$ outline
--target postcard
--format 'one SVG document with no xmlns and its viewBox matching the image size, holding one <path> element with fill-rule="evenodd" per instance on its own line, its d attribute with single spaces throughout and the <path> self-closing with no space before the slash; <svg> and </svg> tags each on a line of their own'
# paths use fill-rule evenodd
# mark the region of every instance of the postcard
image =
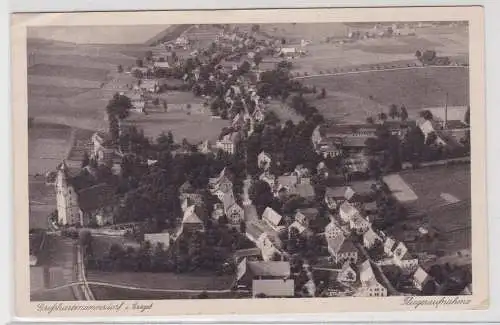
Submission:
<svg viewBox="0 0 500 325">
<path fill-rule="evenodd" d="M 469 310 L 489 308 L 485 154 L 485 100 L 483 7 L 402 7 L 398 8 L 232 10 L 13 14 L 11 21 L 13 139 L 15 211 L 15 304 L 17 316 L 44 318 L 56 317 L 327 313 L 349 311 Z"/>
</svg>

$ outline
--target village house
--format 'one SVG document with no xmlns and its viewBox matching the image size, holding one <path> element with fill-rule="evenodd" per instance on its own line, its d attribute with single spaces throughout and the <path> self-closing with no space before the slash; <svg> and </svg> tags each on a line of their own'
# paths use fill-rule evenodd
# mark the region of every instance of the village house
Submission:
<svg viewBox="0 0 500 325">
<path fill-rule="evenodd" d="M 261 252 L 259 248 L 255 247 L 255 248 L 242 249 L 238 250 L 233 253 L 233 260 L 236 266 L 237 265 L 244 259 L 248 261 L 259 261 L 261 258 Z"/>
<path fill-rule="evenodd" d="M 212 145 L 209 140 L 204 140 L 197 147 L 199 152 L 205 154 L 212 153 Z"/>
<path fill-rule="evenodd" d="M 394 239 L 390 237 L 386 237 L 384 241 L 384 252 L 387 256 L 391 257 L 395 254 L 393 253 L 397 243 Z"/>
<path fill-rule="evenodd" d="M 156 69 L 169 69 L 170 67 L 170 66 L 169 62 L 165 61 L 156 61 L 155 63 L 154 61 L 153 67 Z"/>
<path fill-rule="evenodd" d="M 131 101 L 132 107 L 132 111 L 139 113 L 143 113 L 145 112 L 146 102 L 144 95 L 141 93 L 134 92 L 134 93 L 128 95 Z"/>
<path fill-rule="evenodd" d="M 233 187 L 233 184 L 229 174 L 230 174 L 228 170 L 225 168 L 223 168 L 217 177 L 209 179 L 209 188 L 210 192 L 218 197 L 220 201 L 222 201 L 225 194 L 231 192 Z"/>
<path fill-rule="evenodd" d="M 64 161 L 58 166 L 55 183 L 56 197 L 56 203 L 58 214 L 58 222 L 62 225 L 80 225 L 85 226 L 94 223 L 100 226 L 113 223 L 113 206 L 117 203 L 115 194 L 116 190 L 113 186 L 103 183 L 88 187 L 80 188 L 78 184 L 78 176 L 72 177 L 69 173 L 68 167 Z"/>
<path fill-rule="evenodd" d="M 294 58 L 299 55 L 299 51 L 295 48 L 281 48 L 278 53 L 280 55 L 278 56 L 283 56 L 289 58 Z"/>
<path fill-rule="evenodd" d="M 223 136 L 222 138 L 216 141 L 216 148 L 228 153 L 229 154 L 234 154 L 235 152 L 236 147 L 240 139 L 240 136 L 238 132 L 233 132 Z"/>
<path fill-rule="evenodd" d="M 143 79 L 140 84 L 139 87 L 140 90 L 145 91 L 151 93 L 157 93 L 159 90 L 159 81 L 155 79 Z"/>
<path fill-rule="evenodd" d="M 356 282 L 357 280 L 357 274 L 352 263 L 349 262 L 351 261 L 346 261 L 343 265 L 341 270 L 340 271 L 337 276 L 337 281 L 341 283 L 347 283 L 352 284 Z"/>
<path fill-rule="evenodd" d="M 269 261 L 276 255 L 281 256 L 281 253 L 277 247 L 277 246 L 269 236 L 257 225 L 253 223 L 247 223 L 246 232 L 246 237 L 250 240 L 256 244 L 257 248 L 259 248 L 261 252 L 262 259 L 265 261 Z"/>
<path fill-rule="evenodd" d="M 371 224 L 360 214 L 355 214 L 349 221 L 349 225 L 350 229 L 359 235 L 362 235 L 371 228 Z"/>
<path fill-rule="evenodd" d="M 290 233 L 292 229 L 295 229 L 299 235 L 304 236 L 310 236 L 312 233 L 309 229 L 299 222 L 298 221 L 294 221 L 288 228 L 289 232 Z"/>
<path fill-rule="evenodd" d="M 340 205 L 339 212 L 340 219 L 345 223 L 349 223 L 351 219 L 355 216 L 360 214 L 359 210 L 352 204 L 348 202 L 345 202 Z"/>
<path fill-rule="evenodd" d="M 233 226 L 239 226 L 244 219 L 244 211 L 242 207 L 236 202 L 234 197 L 233 192 L 230 192 L 225 194 L 222 201 L 223 203 L 224 212 L 228 220 L 228 223 Z"/>
<path fill-rule="evenodd" d="M 307 228 L 310 227 L 311 224 L 315 222 L 319 215 L 319 213 L 318 209 L 314 208 L 301 208 L 296 211 L 295 217 L 294 219 L 301 224 Z"/>
<path fill-rule="evenodd" d="M 282 216 L 270 207 L 266 207 L 262 215 L 262 220 L 264 220 L 270 227 L 276 231 L 279 231 L 283 229 L 284 220 L 283 216 Z"/>
<path fill-rule="evenodd" d="M 275 188 L 275 196 L 279 197 L 280 192 L 282 189 L 285 190 L 287 195 L 297 195 L 307 199 L 312 199 L 315 195 L 314 189 L 312 185 L 309 177 L 298 177 L 295 175 L 285 175 L 277 177 L 277 185 Z"/>
<path fill-rule="evenodd" d="M 202 220 L 203 217 L 199 208 L 195 206 L 191 206 L 185 210 L 183 215 L 181 233 L 195 231 L 204 231 L 204 224 Z"/>
<path fill-rule="evenodd" d="M 343 235 L 341 235 L 331 238 L 327 238 L 328 250 L 332 258 L 334 263 L 338 264 L 339 263 L 343 263 L 349 261 L 352 263 L 356 263 L 358 258 L 358 252 L 352 241 L 348 239 Z"/>
<path fill-rule="evenodd" d="M 382 297 L 387 296 L 387 289 L 381 284 L 382 282 L 378 273 L 374 269 L 370 261 L 371 260 L 365 260 L 359 267 L 359 276 L 361 284 L 361 287 L 358 293 L 360 296 L 369 297 Z"/>
<path fill-rule="evenodd" d="M 407 246 L 403 242 L 399 242 L 394 251 L 393 260 L 395 264 L 401 268 L 403 274 L 412 274 L 418 268 L 419 262 L 418 258 L 414 257 L 408 250 Z"/>
<path fill-rule="evenodd" d="M 330 239 L 332 239 L 338 237 L 339 235 L 343 235 L 343 233 L 342 229 L 338 226 L 336 222 L 332 220 L 329 224 L 325 226 L 325 238 Z"/>
<path fill-rule="evenodd" d="M 418 290 L 422 292 L 430 293 L 431 294 L 435 290 L 437 286 L 435 282 L 432 278 L 423 268 L 419 266 L 415 271 L 412 276 L 412 283 L 414 287 Z"/>
<path fill-rule="evenodd" d="M 107 165 L 111 165 L 115 156 L 115 148 L 112 142 L 110 135 L 107 133 L 99 132 L 95 132 L 92 136 L 93 151 L 92 156 L 100 164 Z"/>
<path fill-rule="evenodd" d="M 276 186 L 276 177 L 269 172 L 268 171 L 264 171 L 259 177 L 259 180 L 266 182 L 270 186 L 271 190 L 274 190 Z"/>
<path fill-rule="evenodd" d="M 166 250 L 170 247 L 170 237 L 169 233 L 165 232 L 160 232 L 162 233 L 149 233 L 144 235 L 144 241 L 150 243 L 152 247 L 157 247 L 155 246 L 161 245 L 165 251 Z"/>
<path fill-rule="evenodd" d="M 260 169 L 267 170 L 269 169 L 271 165 L 272 159 L 271 155 L 263 151 L 260 153 L 259 154 L 257 159 L 258 163 L 258 166 Z"/>
<path fill-rule="evenodd" d="M 294 290 L 293 280 L 290 278 L 291 274 L 289 262 L 277 261 L 250 261 L 245 258 L 237 265 L 236 283 L 238 287 L 244 287 L 252 290 L 252 297 L 258 297 L 262 295 L 269 297 L 286 297 L 293 296 Z"/>
</svg>

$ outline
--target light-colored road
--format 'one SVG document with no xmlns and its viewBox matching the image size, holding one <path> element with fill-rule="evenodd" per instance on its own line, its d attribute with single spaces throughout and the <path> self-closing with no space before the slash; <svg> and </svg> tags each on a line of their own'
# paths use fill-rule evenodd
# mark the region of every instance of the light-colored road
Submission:
<svg viewBox="0 0 500 325">
<path fill-rule="evenodd" d="M 345 75 L 358 74 L 376 72 L 384 72 L 391 71 L 406 70 L 419 69 L 442 68 L 449 68 L 447 69 L 455 68 L 459 68 L 468 69 L 468 66 L 417 66 L 415 67 L 402 67 L 398 68 L 378 69 L 374 69 L 355 71 L 350 71 L 333 73 L 319 74 L 304 76 L 299 76 L 291 78 L 292 80 L 299 79 L 307 79 L 321 77 L 336 76 Z"/>
</svg>

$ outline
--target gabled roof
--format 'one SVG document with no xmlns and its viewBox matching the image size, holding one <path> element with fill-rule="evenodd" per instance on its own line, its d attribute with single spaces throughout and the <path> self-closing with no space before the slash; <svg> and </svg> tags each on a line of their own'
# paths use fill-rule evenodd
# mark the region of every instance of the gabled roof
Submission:
<svg viewBox="0 0 500 325">
<path fill-rule="evenodd" d="M 276 211 L 269 207 L 267 207 L 264 211 L 262 217 L 272 224 L 274 226 L 278 226 L 282 220 L 283 217 L 278 213 Z"/>
<path fill-rule="evenodd" d="M 354 245 L 351 240 L 347 239 L 344 235 L 340 235 L 333 238 L 327 238 L 327 242 L 328 246 L 335 254 L 356 251 L 356 247 Z"/>
<path fill-rule="evenodd" d="M 255 248 L 242 249 L 238 250 L 233 253 L 233 258 L 235 259 L 244 258 L 250 256 L 259 256 L 261 255 L 261 251 L 260 249 L 255 247 Z"/>
<path fill-rule="evenodd" d="M 293 279 L 288 279 L 284 280 L 280 279 L 265 279 L 261 280 L 253 280 L 252 285 L 252 289 L 254 297 L 255 296 L 260 294 L 264 294 L 268 297 L 293 297 L 295 292 L 295 287 Z"/>
<path fill-rule="evenodd" d="M 299 234 L 301 234 L 307 230 L 307 228 L 299 222 L 298 221 L 294 221 L 290 226 L 290 228 L 294 228 L 297 229 Z"/>
<path fill-rule="evenodd" d="M 190 193 L 194 191 L 194 188 L 189 180 L 185 180 L 187 181 L 185 182 L 179 187 L 179 191 L 185 193 Z"/>
<path fill-rule="evenodd" d="M 429 276 L 427 272 L 421 267 L 419 266 L 414 273 L 413 276 L 412 276 L 415 281 L 420 284 L 424 284 L 429 278 Z"/>
<path fill-rule="evenodd" d="M 332 220 L 332 221 L 325 226 L 325 232 L 330 231 L 328 230 L 333 230 L 337 229 L 341 230 L 341 229 L 336 222 Z"/>
<path fill-rule="evenodd" d="M 258 277 L 258 276 L 265 277 L 277 277 L 284 278 L 289 277 L 291 273 L 290 268 L 290 263 L 285 261 L 247 261 L 246 259 L 241 263 L 245 262 L 247 265 L 247 270 L 251 272 L 253 276 Z"/>
<path fill-rule="evenodd" d="M 340 206 L 340 211 L 344 212 L 345 214 L 352 215 L 359 214 L 359 212 L 351 203 L 347 202 L 343 202 Z"/>
<path fill-rule="evenodd" d="M 78 192 L 78 200 L 80 209 L 84 212 L 92 212 L 98 209 L 106 207 L 116 203 L 116 188 L 110 185 L 106 184 L 100 184 L 83 189 Z"/>
<path fill-rule="evenodd" d="M 325 192 L 325 196 L 329 197 L 338 198 L 345 198 L 345 194 L 347 189 L 347 186 L 341 186 L 337 187 L 327 187 Z"/>
<path fill-rule="evenodd" d="M 246 233 L 250 236 L 252 237 L 256 240 L 258 240 L 264 232 L 262 229 L 255 224 L 253 223 L 247 223 L 246 229 Z"/>
<path fill-rule="evenodd" d="M 258 155 L 259 158 L 264 157 L 268 157 L 270 159 L 272 158 L 270 154 L 264 151 L 261 151 Z"/>
<path fill-rule="evenodd" d="M 384 247 L 392 252 L 394 250 L 397 243 L 393 238 L 389 237 L 387 237 L 384 242 Z"/>
</svg>

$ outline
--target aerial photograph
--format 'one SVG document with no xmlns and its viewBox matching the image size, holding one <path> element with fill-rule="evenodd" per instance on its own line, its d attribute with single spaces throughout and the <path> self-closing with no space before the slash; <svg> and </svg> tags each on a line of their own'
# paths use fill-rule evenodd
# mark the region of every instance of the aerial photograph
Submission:
<svg viewBox="0 0 500 325">
<path fill-rule="evenodd" d="M 463 21 L 431 22 L 399 21 L 389 22 L 141 25 L 115 26 L 30 26 L 27 37 L 27 66 L 29 186 L 29 269 L 31 301 L 305 298 L 330 297 L 457 296 L 472 295 L 469 52 L 469 25 Z"/>
</svg>

